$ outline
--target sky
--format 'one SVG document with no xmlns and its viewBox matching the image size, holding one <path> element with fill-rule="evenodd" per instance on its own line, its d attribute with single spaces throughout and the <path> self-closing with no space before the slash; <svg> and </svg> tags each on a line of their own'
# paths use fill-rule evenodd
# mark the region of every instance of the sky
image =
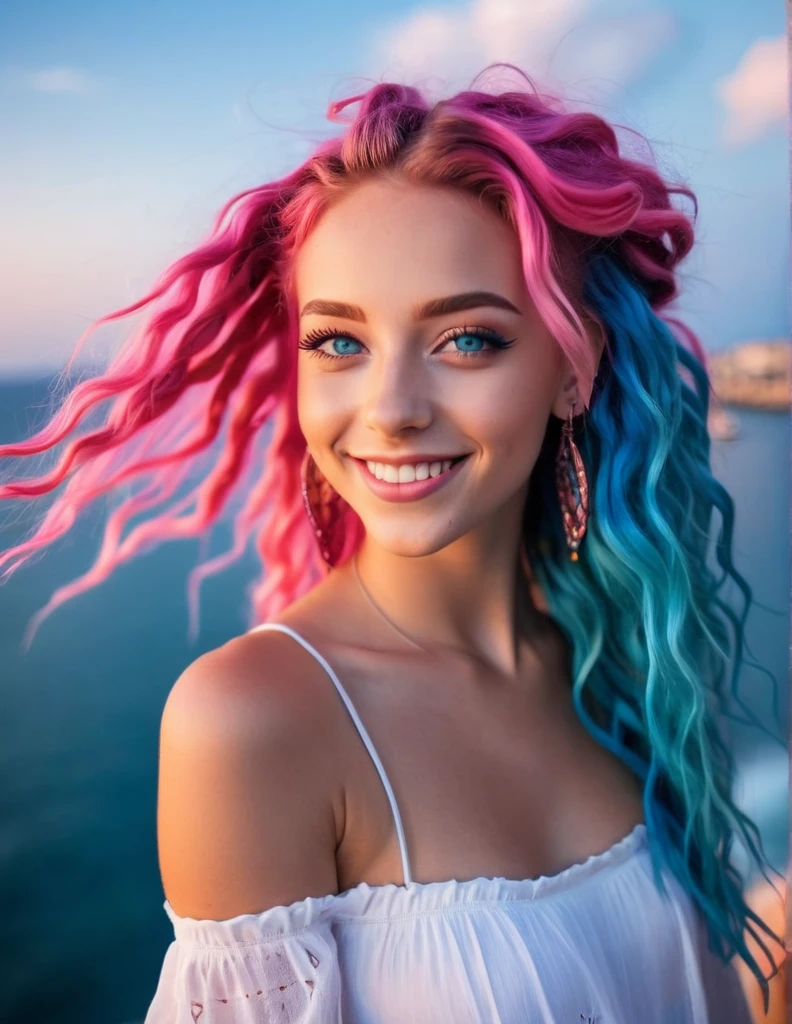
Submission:
<svg viewBox="0 0 792 1024">
<path fill-rule="evenodd" d="M 784 4 L 779 0 L 726 4 L 716 0 L 454 0 L 444 4 L 383 0 L 249 2 L 140 0 L 125 4 L 82 0 L 30 0 L 0 7 L 0 378 L 44 374 L 62 369 L 89 323 L 145 295 L 165 267 L 204 240 L 225 200 L 247 187 L 283 175 L 305 159 L 316 142 L 341 130 L 324 118 L 329 103 L 384 79 L 417 85 L 435 99 L 469 85 L 491 61 L 512 61 L 579 109 L 588 109 L 647 136 L 662 173 L 692 186 L 699 201 L 695 249 L 680 268 L 681 296 L 675 308 L 713 352 L 746 340 L 787 337 L 789 330 L 789 154 L 787 136 L 788 83 Z M 126 327 L 104 326 L 86 341 L 85 356 L 106 365 Z"/>
</svg>

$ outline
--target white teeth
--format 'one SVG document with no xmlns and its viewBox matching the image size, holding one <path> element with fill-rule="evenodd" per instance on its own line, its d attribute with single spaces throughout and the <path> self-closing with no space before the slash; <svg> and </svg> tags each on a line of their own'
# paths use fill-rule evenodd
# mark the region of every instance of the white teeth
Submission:
<svg viewBox="0 0 792 1024">
<path fill-rule="evenodd" d="M 389 482 L 406 483 L 438 476 L 441 472 L 445 472 L 451 467 L 453 459 L 430 463 L 410 464 L 404 464 L 397 466 L 369 461 L 365 462 L 369 470 L 376 478 Z"/>
</svg>

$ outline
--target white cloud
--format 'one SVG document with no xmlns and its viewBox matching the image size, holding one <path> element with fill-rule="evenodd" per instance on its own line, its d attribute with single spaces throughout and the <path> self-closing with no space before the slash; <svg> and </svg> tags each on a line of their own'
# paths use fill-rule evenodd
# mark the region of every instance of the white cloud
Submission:
<svg viewBox="0 0 792 1024">
<path fill-rule="evenodd" d="M 734 73 L 719 80 L 715 87 L 716 94 L 726 108 L 727 117 L 723 130 L 723 139 L 727 144 L 740 145 L 755 141 L 776 125 L 784 123 L 788 115 L 789 95 L 789 83 L 787 67 L 787 45 L 785 35 L 774 38 L 762 38 L 753 43 L 743 55 Z"/>
<path fill-rule="evenodd" d="M 471 77 L 491 62 L 512 62 L 535 78 L 537 85 L 553 90 L 563 87 L 568 97 L 570 86 L 597 99 L 616 91 L 647 67 L 654 54 L 676 36 L 676 20 L 668 11 L 649 11 L 608 18 L 591 19 L 592 0 L 473 0 L 467 6 L 454 8 L 424 7 L 391 24 L 374 38 L 370 56 L 377 75 L 392 80 L 416 82 L 430 76 L 442 79 L 442 90 L 469 85 Z M 432 88 L 423 81 L 423 89 L 431 95 Z"/>
<path fill-rule="evenodd" d="M 96 78 L 89 73 L 78 68 L 63 66 L 59 66 L 25 71 L 20 73 L 21 82 L 25 87 L 34 91 L 45 93 L 69 93 L 81 95 L 91 94 L 96 89 L 98 82 Z"/>
</svg>

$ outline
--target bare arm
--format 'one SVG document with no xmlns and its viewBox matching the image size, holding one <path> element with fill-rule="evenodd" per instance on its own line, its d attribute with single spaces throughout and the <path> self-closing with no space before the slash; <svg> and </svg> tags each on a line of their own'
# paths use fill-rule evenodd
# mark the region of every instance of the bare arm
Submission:
<svg viewBox="0 0 792 1024">
<path fill-rule="evenodd" d="M 257 638 L 255 659 L 242 638 L 201 656 L 182 673 L 169 694 L 161 722 L 158 806 L 158 843 L 161 874 L 166 897 L 179 917 L 220 920 L 338 891 L 335 858 L 337 826 L 331 793 L 332 766 L 326 764 L 327 749 L 308 688 L 297 673 L 288 638 L 271 635 Z"/>
</svg>

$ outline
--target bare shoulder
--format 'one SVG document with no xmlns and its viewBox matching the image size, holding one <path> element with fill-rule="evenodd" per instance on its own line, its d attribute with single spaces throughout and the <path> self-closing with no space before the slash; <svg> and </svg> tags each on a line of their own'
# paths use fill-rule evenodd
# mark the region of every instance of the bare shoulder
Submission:
<svg viewBox="0 0 792 1024">
<path fill-rule="evenodd" d="M 180 674 L 168 696 L 161 720 L 157 825 L 160 868 L 166 896 L 177 915 L 201 919 L 223 919 L 337 891 L 335 852 L 338 833 L 338 792 L 327 728 L 317 671 L 322 669 L 293 639 L 275 630 L 244 635 L 198 657 Z"/>
</svg>

